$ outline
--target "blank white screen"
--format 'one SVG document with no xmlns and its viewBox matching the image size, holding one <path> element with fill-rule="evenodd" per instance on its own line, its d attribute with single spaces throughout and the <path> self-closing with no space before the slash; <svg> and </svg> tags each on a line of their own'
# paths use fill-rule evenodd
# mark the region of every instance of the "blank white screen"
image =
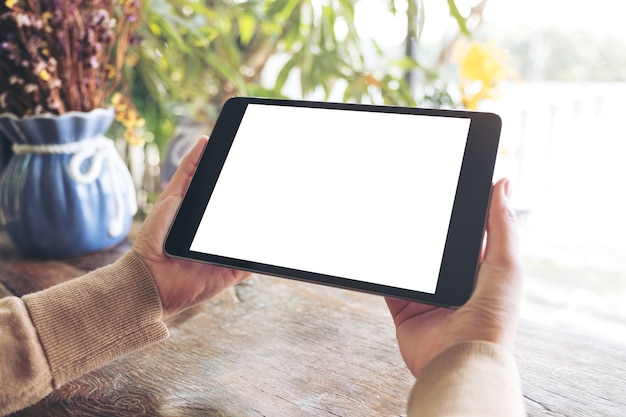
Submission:
<svg viewBox="0 0 626 417">
<path fill-rule="evenodd" d="M 435 291 L 459 175 L 470 123 L 470 119 L 399 114 L 363 112 L 252 104 L 248 106 L 190 249 L 194 251 L 430 293 Z"/>
</svg>

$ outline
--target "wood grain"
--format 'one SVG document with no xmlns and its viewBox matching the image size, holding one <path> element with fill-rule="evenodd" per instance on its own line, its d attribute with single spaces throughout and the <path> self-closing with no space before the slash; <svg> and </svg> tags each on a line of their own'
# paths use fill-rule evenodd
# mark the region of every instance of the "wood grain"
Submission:
<svg viewBox="0 0 626 417">
<path fill-rule="evenodd" d="M 626 416 L 626 351 L 625 346 L 556 328 L 551 328 L 523 321 L 518 338 L 518 352 L 517 356 L 526 400 L 526 405 L 529 416 Z"/>
<path fill-rule="evenodd" d="M 168 321 L 171 336 L 168 340 L 129 355 L 66 385 L 31 407 L 14 414 L 18 416 L 238 416 L 402 416 L 413 379 L 403 364 L 396 345 L 392 321 L 381 297 L 266 276 L 255 276 L 248 281 Z M 624 347 L 570 332 L 524 321 L 521 325 L 516 354 L 529 416 L 626 416 L 626 355 Z M 94 254 L 63 260 L 25 260 L 0 233 L 0 281 L 17 294 L 33 291 L 76 276 L 116 259 L 130 247 L 126 244 Z"/>
<path fill-rule="evenodd" d="M 31 258 L 22 254 L 11 242 L 5 232 L 0 230 L 0 282 L 15 295 L 22 295 L 50 287 L 54 285 L 82 275 L 97 268 L 112 262 L 122 256 L 130 247 L 129 242 L 123 242 L 113 247 L 85 255 L 58 259 Z"/>
</svg>

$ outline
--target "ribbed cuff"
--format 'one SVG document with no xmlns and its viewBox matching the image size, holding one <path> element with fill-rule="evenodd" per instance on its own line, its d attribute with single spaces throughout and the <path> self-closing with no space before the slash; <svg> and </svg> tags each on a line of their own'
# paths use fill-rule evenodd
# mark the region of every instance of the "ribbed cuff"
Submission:
<svg viewBox="0 0 626 417">
<path fill-rule="evenodd" d="M 158 291 L 146 266 L 136 252 L 130 251 L 115 263 L 46 290 L 22 297 L 38 334 L 49 363 L 55 389 L 64 384 L 119 357 L 150 344 L 168 338 L 167 328 L 161 320 L 162 308 Z"/>
<path fill-rule="evenodd" d="M 408 416 L 449 416 L 456 415 L 488 417 L 493 416 L 525 416 L 520 380 L 514 357 L 509 351 L 493 343 L 480 341 L 469 341 L 452 346 L 437 357 L 425 368 L 412 390 L 408 404 Z"/>
</svg>

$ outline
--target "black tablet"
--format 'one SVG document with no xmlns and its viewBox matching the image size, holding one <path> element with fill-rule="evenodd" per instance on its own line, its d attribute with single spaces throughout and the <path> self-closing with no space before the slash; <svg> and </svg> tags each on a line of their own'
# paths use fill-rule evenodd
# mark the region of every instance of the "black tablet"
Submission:
<svg viewBox="0 0 626 417">
<path fill-rule="evenodd" d="M 250 98 L 233 98 L 225 104 L 165 242 L 167 255 L 266 274 L 446 306 L 459 306 L 465 303 L 473 290 L 481 249 L 501 125 L 500 117 L 490 113 L 384 106 Z"/>
</svg>

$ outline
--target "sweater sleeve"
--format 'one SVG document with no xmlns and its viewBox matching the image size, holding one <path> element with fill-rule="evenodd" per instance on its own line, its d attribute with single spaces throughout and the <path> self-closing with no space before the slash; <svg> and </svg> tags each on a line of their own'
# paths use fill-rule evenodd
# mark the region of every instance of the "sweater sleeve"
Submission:
<svg viewBox="0 0 626 417">
<path fill-rule="evenodd" d="M 8 414 L 34 403 L 54 389 L 117 358 L 168 336 L 167 328 L 161 320 L 162 308 L 158 291 L 145 264 L 137 254 L 131 251 L 115 263 L 51 288 L 19 298 L 9 297 L 0 300 L 0 377 L 2 384 L 0 391 L 0 415 Z"/>
<path fill-rule="evenodd" d="M 448 349 L 432 361 L 423 372 L 413 388 L 408 403 L 408 417 L 424 416 L 457 417 L 524 416 L 525 412 L 520 381 L 514 357 L 502 347 L 489 342 L 473 341 L 458 344 Z"/>
</svg>

